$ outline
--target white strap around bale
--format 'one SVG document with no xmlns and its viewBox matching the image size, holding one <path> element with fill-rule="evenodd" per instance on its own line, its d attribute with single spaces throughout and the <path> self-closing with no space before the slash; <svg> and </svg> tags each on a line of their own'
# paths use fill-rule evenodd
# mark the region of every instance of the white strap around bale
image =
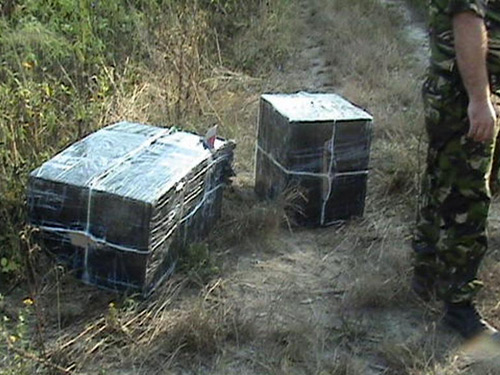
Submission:
<svg viewBox="0 0 500 375">
<path fill-rule="evenodd" d="M 293 176 L 319 178 L 324 179 L 328 184 L 327 194 L 323 195 L 322 200 L 322 206 L 320 220 L 320 225 L 332 224 L 339 221 L 326 222 L 326 207 L 333 188 L 333 179 L 340 177 L 355 176 L 363 173 L 367 174 L 369 171 L 343 172 L 336 172 L 336 161 L 334 156 L 335 126 L 332 126 L 332 138 L 324 144 L 328 144 L 330 155 L 327 171 L 331 173 L 323 173 L 299 171 L 291 170 L 285 167 L 273 157 L 274 156 L 265 150 L 257 143 L 256 148 L 261 153 L 285 174 Z"/>
<path fill-rule="evenodd" d="M 120 251 L 141 254 L 148 254 L 160 246 L 163 241 L 160 241 L 154 249 L 145 250 L 141 250 L 131 247 L 115 244 L 95 236 L 90 233 L 90 217 L 92 209 L 92 192 L 98 188 L 98 183 L 103 179 L 109 176 L 123 164 L 150 146 L 164 136 L 174 132 L 170 129 L 166 129 L 149 138 L 135 149 L 115 161 L 109 169 L 92 179 L 89 184 L 89 196 L 87 204 L 87 220 L 85 224 L 85 230 L 75 230 L 64 228 L 49 226 L 39 226 L 40 229 L 47 232 L 66 234 L 73 245 L 87 250 L 90 244 L 95 244 L 97 246 L 107 246 Z M 178 225 L 190 219 L 206 202 L 210 194 L 226 185 L 222 183 L 207 191 L 204 191 L 203 197 L 191 211 L 186 215 L 177 220 L 177 224 L 166 234 L 165 239 L 171 235 Z M 209 170 L 224 157 L 220 157 L 214 160 L 210 155 L 210 162 L 205 169 Z M 205 178 L 205 186 L 210 175 L 208 172 Z M 84 262 L 86 262 L 88 254 L 86 254 Z"/>
</svg>

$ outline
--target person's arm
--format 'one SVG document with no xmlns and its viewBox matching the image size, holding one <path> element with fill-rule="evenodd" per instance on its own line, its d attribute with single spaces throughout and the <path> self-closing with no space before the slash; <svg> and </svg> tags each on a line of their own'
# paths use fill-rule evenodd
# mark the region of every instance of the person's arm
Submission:
<svg viewBox="0 0 500 375">
<path fill-rule="evenodd" d="M 486 31 L 483 19 L 479 17 L 473 12 L 462 12 L 456 14 L 453 18 L 453 29 L 458 67 L 461 77 L 469 98 L 468 114 L 470 125 L 468 136 L 477 141 L 483 142 L 493 140 L 496 115 L 492 104 L 486 62 L 488 44 Z"/>
</svg>

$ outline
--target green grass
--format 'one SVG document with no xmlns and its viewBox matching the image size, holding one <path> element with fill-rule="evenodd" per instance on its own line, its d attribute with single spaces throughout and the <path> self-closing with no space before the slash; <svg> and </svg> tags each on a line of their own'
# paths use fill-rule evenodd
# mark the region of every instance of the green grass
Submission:
<svg viewBox="0 0 500 375">
<path fill-rule="evenodd" d="M 125 1 L 55 0 L 48 2 L 28 0 L 23 2 L 14 1 L 8 11 L 0 6 L 0 193 L 0 283 L 6 291 L 19 280 L 24 280 L 23 293 L 33 293 L 38 299 L 29 316 L 39 324 L 42 320 L 60 332 L 61 328 L 82 318 L 82 308 L 72 296 L 68 301 L 60 296 L 76 286 L 65 289 L 61 284 L 71 279 L 71 275 L 60 276 L 58 269 L 39 262 L 38 247 L 31 239 L 31 228 L 27 226 L 26 187 L 30 172 L 70 144 L 105 125 L 124 119 L 162 126 L 174 126 L 201 133 L 217 121 L 222 136 L 236 139 L 242 156 L 236 165 L 247 174 L 251 169 L 253 153 L 254 119 L 242 102 L 264 90 L 262 80 L 249 74 L 263 75 L 292 53 L 294 46 L 287 39 L 293 26 L 288 20 L 294 6 L 287 0 L 254 1 L 232 0 L 135 0 Z M 96 329 L 106 328 L 83 345 L 95 345 L 104 339 L 108 340 L 99 349 L 106 353 L 108 346 L 119 348 L 128 337 L 122 323 L 142 309 L 151 334 L 139 332 L 145 327 L 135 326 L 138 335 L 144 335 L 143 347 L 175 356 L 180 347 L 186 352 L 217 352 L 224 338 L 243 337 L 246 323 L 238 323 L 238 310 L 223 303 L 205 301 L 207 295 L 213 300 L 214 289 L 209 288 L 180 312 L 170 312 L 171 305 L 159 301 L 157 315 L 165 314 L 165 322 L 158 325 L 149 312 L 153 305 L 146 303 L 133 309 L 110 309 L 105 319 L 95 321 Z M 41 334 L 40 327 L 30 321 L 30 331 L 14 342 L 7 341 L 19 331 L 16 321 L 0 326 L 0 374 L 41 372 L 58 373 L 57 368 L 43 362 L 48 355 L 35 339 Z M 184 266 L 191 268 L 183 275 L 196 285 L 212 282 L 219 272 L 208 253 L 207 244 L 192 247 Z M 77 353 L 67 353 L 55 343 L 51 363 L 84 365 L 85 346 Z M 125 349 L 124 353 L 138 354 L 144 359 L 148 354 L 139 344 Z M 255 42 L 278 30 L 285 32 L 262 43 Z M 47 306 L 42 301 L 47 292 L 50 296 Z M 7 314 L 0 302 L 0 318 Z M 17 312 L 18 306 L 14 303 L 8 307 Z M 37 288 L 46 288 L 44 293 L 37 294 Z M 68 332 L 66 337 L 69 341 L 73 332 Z"/>
<path fill-rule="evenodd" d="M 232 44 L 231 40 L 239 38 L 253 25 L 261 25 L 258 33 L 264 37 L 270 25 L 275 26 L 279 8 L 285 1 L 249 2 L 238 0 L 145 0 L 125 1 L 56 0 L 49 2 L 30 0 L 16 3 L 0 17 L 0 136 L 0 229 L 0 274 L 17 273 L 23 266 L 21 254 L 27 250 L 27 237 L 19 234 L 25 230 L 26 214 L 25 190 L 29 172 L 70 144 L 102 126 L 122 119 L 135 120 L 163 126 L 174 125 L 201 132 L 211 123 L 223 120 L 211 103 L 221 84 L 211 81 L 216 67 L 228 66 L 233 69 L 262 70 L 268 63 L 286 55 L 286 47 L 273 48 L 273 43 L 250 46 L 241 40 Z M 221 125 L 229 134 L 222 135 L 232 136 L 226 124 Z"/>
<path fill-rule="evenodd" d="M 453 343 L 436 328 L 435 312 L 414 306 L 408 294 L 409 242 L 419 169 L 419 136 L 423 130 L 419 90 L 422 67 L 414 57 L 415 49 L 403 35 L 401 16 L 374 0 L 249 1 L 148 1 L 106 2 L 104 15 L 129 38 L 115 48 L 111 31 L 94 25 L 95 9 L 68 17 L 77 31 L 72 31 L 45 9 L 36 18 L 18 15 L 2 19 L 1 47 L 10 60 L 3 67 L 1 138 L 7 148 L 2 150 L 1 194 L 10 202 L 0 219 L 7 219 L 10 226 L 1 229 L 4 256 L 12 260 L 15 246 L 35 250 L 24 230 L 24 188 L 28 171 L 70 143 L 98 127 L 122 118 L 163 125 L 175 124 L 198 132 L 217 121 L 223 135 L 237 140 L 236 160 L 237 178 L 225 198 L 225 216 L 207 242 L 191 246 L 184 259 L 184 268 L 146 301 L 109 294 L 80 284 L 67 271 L 39 263 L 35 306 L 20 309 L 32 322 L 27 336 L 14 321 L 4 325 L 4 338 L 22 333 L 25 338 L 14 343 L 25 352 L 7 352 L 7 342 L 0 344 L 0 366 L 5 373 L 58 373 L 52 364 L 72 369 L 74 373 L 143 374 L 174 372 L 232 374 L 360 374 L 367 371 L 400 374 L 456 373 L 448 359 Z M 376 118 L 366 218 L 323 230 L 279 229 L 286 202 L 271 205 L 256 202 L 251 192 L 258 98 L 263 91 L 291 91 L 303 88 L 298 80 L 296 63 L 301 61 L 294 53 L 314 26 L 318 28 L 311 45 L 321 47 L 327 73 L 339 93 L 368 109 Z M 91 34 L 97 45 L 84 47 L 76 42 L 87 40 Z M 9 307 L 16 311 L 20 302 L 11 297 Z M 43 337 L 44 352 L 34 339 Z M 26 50 L 37 52 L 32 60 Z M 35 322 L 43 322 L 43 329 L 37 329 Z M 487 300 L 495 307 L 494 294 Z"/>
</svg>

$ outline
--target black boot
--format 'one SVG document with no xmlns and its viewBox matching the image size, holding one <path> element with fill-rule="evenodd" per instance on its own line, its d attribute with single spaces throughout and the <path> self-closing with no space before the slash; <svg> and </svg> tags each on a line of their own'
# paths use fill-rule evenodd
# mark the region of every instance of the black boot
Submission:
<svg viewBox="0 0 500 375">
<path fill-rule="evenodd" d="M 464 303 L 445 303 L 445 311 L 444 322 L 459 333 L 466 339 L 472 338 L 481 334 L 497 335 L 499 334 L 497 330 L 485 321 L 475 307 L 473 303 L 469 302 Z"/>
</svg>

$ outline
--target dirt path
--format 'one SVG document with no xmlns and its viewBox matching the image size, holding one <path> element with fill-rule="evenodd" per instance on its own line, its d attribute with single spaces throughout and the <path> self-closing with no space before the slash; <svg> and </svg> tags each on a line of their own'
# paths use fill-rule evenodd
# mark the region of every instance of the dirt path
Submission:
<svg viewBox="0 0 500 375">
<path fill-rule="evenodd" d="M 327 369 L 333 373 L 368 374 L 407 373 L 409 367 L 423 371 L 432 370 L 441 366 L 454 366 L 461 351 L 459 340 L 439 324 L 440 306 L 432 304 L 425 307 L 408 292 L 409 246 L 408 236 L 413 218 L 411 213 L 389 209 L 385 212 L 371 210 L 369 197 L 368 208 L 364 220 L 347 224 L 341 227 L 312 230 L 304 229 L 281 233 L 270 238 L 265 249 L 249 246 L 238 257 L 236 271 L 230 278 L 230 300 L 238 301 L 248 320 L 253 318 L 259 329 L 257 340 L 262 345 L 259 350 L 272 352 L 277 358 L 272 371 L 287 373 L 328 373 L 313 369 Z M 332 81 L 332 65 L 328 60 L 328 43 L 322 30 L 327 26 L 316 1 L 303 0 L 301 16 L 305 19 L 307 31 L 300 42 L 304 47 L 296 60 L 287 66 L 288 79 L 293 80 L 300 89 L 319 92 L 335 92 L 337 88 Z M 404 31 L 408 40 L 414 47 L 414 60 L 423 67 L 426 63 L 428 54 L 427 36 L 422 23 L 414 20 L 411 13 L 399 0 L 382 0 L 385 5 L 397 10 L 407 23 Z M 254 361 L 248 368 L 240 363 L 236 366 L 241 373 L 257 373 Z M 237 357 L 248 357 L 248 347 L 239 348 Z M 431 362 L 425 364 L 426 358 L 432 358 Z"/>
<path fill-rule="evenodd" d="M 85 356 L 104 355 L 103 362 L 113 369 L 106 374 L 163 374 L 166 367 L 176 374 L 310 374 L 319 375 L 336 374 L 365 375 L 434 373 L 435 369 L 446 365 L 458 350 L 458 340 L 439 324 L 439 310 L 437 305 L 424 306 L 409 293 L 409 235 L 414 213 L 389 197 L 381 204 L 369 189 L 365 217 L 336 227 L 313 229 L 282 229 L 270 234 L 259 234 L 239 241 L 219 255 L 222 263 L 220 278 L 202 287 L 201 299 L 198 288 L 182 288 L 182 297 L 174 293 L 164 309 L 153 310 L 170 298 L 169 289 L 176 289 L 175 280 L 156 293 L 151 303 L 144 309 L 145 323 L 138 330 L 146 345 L 150 335 L 156 337 L 144 353 L 136 349 L 143 361 L 140 365 L 126 357 L 131 355 L 118 342 L 107 351 L 93 352 L 97 346 L 107 342 L 96 333 L 96 343 L 88 341 Z M 331 42 L 324 31 L 332 20 L 332 16 L 324 13 L 320 6 L 322 0 L 300 0 L 302 17 L 305 30 L 298 41 L 301 52 L 278 73 L 291 89 L 319 92 L 337 92 L 339 83 L 334 81 L 335 63 L 331 58 Z M 68 306 L 63 309 L 66 316 L 48 316 L 70 330 L 75 320 L 86 314 L 93 305 L 106 306 L 115 296 L 89 292 L 85 300 L 73 301 L 72 294 L 74 288 L 68 287 Z M 397 0 L 383 0 L 388 7 L 396 8 L 408 22 L 404 32 L 414 48 L 413 60 L 425 65 L 427 50 L 425 34 L 420 24 L 413 22 L 409 11 Z M 101 311 L 96 308 L 96 330 L 105 329 L 107 320 L 112 318 L 110 311 L 101 316 Z M 253 193 L 239 189 L 240 198 L 247 208 L 252 200 Z M 128 330 L 114 332 L 120 340 L 129 340 Z M 235 185 L 248 188 L 250 177 L 246 175 Z M 252 93 L 249 103 L 257 108 L 258 94 Z M 94 315 L 79 323 L 86 332 L 86 322 L 94 320 Z M 123 327 L 120 321 L 111 322 L 112 328 Z M 179 346 L 169 343 L 182 335 Z M 137 364 L 137 368 L 124 367 L 130 362 Z M 375 173 L 379 165 L 374 165 L 372 169 Z"/>
<path fill-rule="evenodd" d="M 319 10 L 315 3 L 307 0 L 301 0 L 301 16 L 305 21 L 307 31 L 302 38 L 301 43 L 304 47 L 298 58 L 298 65 L 300 69 L 295 69 L 290 72 L 291 77 L 296 75 L 296 82 L 302 86 L 304 90 L 317 91 L 333 91 L 334 89 L 331 79 L 331 71 L 332 67 L 328 62 L 325 51 L 325 45 L 328 42 L 324 40 L 324 35 L 321 31 L 322 25 L 317 22 Z"/>
<path fill-rule="evenodd" d="M 235 273 L 231 275 L 230 300 L 238 301 L 248 320 L 254 318 L 259 330 L 258 340 L 272 352 L 276 346 L 282 346 L 281 357 L 274 366 L 283 369 L 286 365 L 291 373 L 315 373 L 311 367 L 331 369 L 337 371 L 345 365 L 357 374 L 384 374 L 398 364 L 397 353 L 416 347 L 431 349 L 443 357 L 447 354 L 435 348 L 451 338 L 436 328 L 432 310 L 422 310 L 412 302 L 405 285 L 396 285 L 390 274 L 391 267 L 406 270 L 407 257 L 400 254 L 407 251 L 408 218 L 394 217 L 381 217 L 382 212 L 370 212 L 369 208 L 365 220 L 340 227 L 311 230 L 301 229 L 290 232 L 285 231 L 269 239 L 266 249 L 254 248 L 248 244 L 238 257 Z M 314 92 L 336 92 L 331 79 L 333 66 L 329 64 L 326 51 L 328 44 L 322 31 L 325 26 L 318 15 L 321 10 L 314 1 L 302 0 L 302 14 L 308 31 L 300 42 L 304 47 L 296 60 L 286 67 L 289 79 L 297 83 L 297 87 Z M 415 57 L 423 63 L 426 48 L 425 35 L 421 27 L 412 24 L 405 29 L 409 39 L 416 44 Z M 250 368 L 242 368 L 240 363 L 239 370 L 243 373 L 254 373 Z M 403 16 L 409 20 L 410 12 L 401 7 Z M 370 276 L 366 279 L 358 279 L 364 273 Z M 386 6 L 401 6 L 400 1 Z M 389 271 L 379 271 L 385 264 Z M 315 361 L 306 365 L 302 360 Z M 248 353 L 248 347 L 238 353 Z M 376 258 L 377 264 L 368 264 Z M 302 349 L 306 353 L 296 353 Z"/>
<path fill-rule="evenodd" d="M 404 31 L 409 41 L 416 47 L 414 57 L 422 64 L 426 65 L 429 50 L 429 46 L 426 28 L 424 20 L 418 20 L 417 18 L 403 1 L 399 0 L 380 0 L 382 4 L 393 9 L 400 14 L 405 21 L 406 27 L 405 25 Z"/>
</svg>

